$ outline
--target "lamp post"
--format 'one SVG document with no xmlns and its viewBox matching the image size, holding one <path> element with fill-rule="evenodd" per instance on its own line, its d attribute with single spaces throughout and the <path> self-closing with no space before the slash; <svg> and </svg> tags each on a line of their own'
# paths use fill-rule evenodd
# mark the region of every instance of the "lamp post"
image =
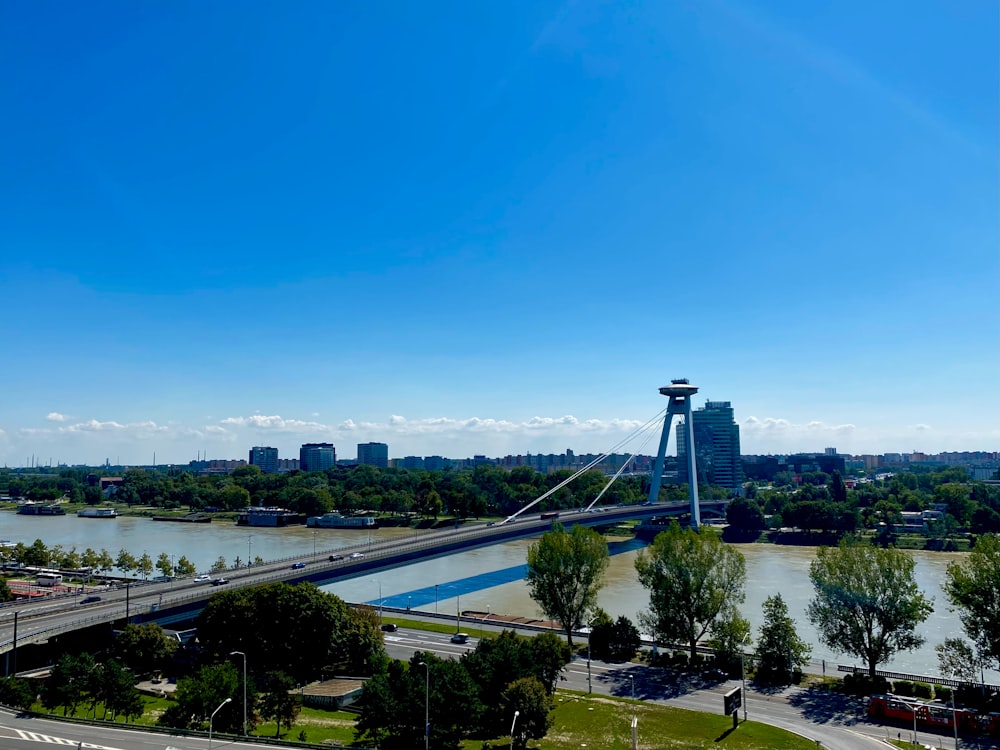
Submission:
<svg viewBox="0 0 1000 750">
<path fill-rule="evenodd" d="M 592 693 L 591 664 L 591 632 L 592 628 L 589 628 L 587 635 L 587 674 L 588 694 Z"/>
<path fill-rule="evenodd" d="M 252 559 L 251 555 L 252 549 L 252 535 L 248 535 L 247 540 L 248 538 L 248 550 L 247 567 L 250 567 Z"/>
<path fill-rule="evenodd" d="M 317 541 L 317 533 L 315 530 L 312 532 L 313 540 L 313 558 L 315 561 L 317 549 L 316 551 Z"/>
<path fill-rule="evenodd" d="M 747 699 L 745 681 L 745 654 L 742 646 L 749 642 L 750 634 L 747 634 L 741 645 L 741 688 L 744 717 L 744 721 L 747 721 Z"/>
<path fill-rule="evenodd" d="M 631 698 L 634 702 L 635 699 L 634 682 L 634 674 L 629 674 L 631 693 Z"/>
<path fill-rule="evenodd" d="M 435 614 L 438 614 L 438 584 L 435 584 Z"/>
<path fill-rule="evenodd" d="M 519 711 L 515 710 L 513 717 L 510 734 L 511 736 L 511 748 L 513 748 L 514 742 L 514 735 L 516 723 L 517 719 L 519 715 Z"/>
<path fill-rule="evenodd" d="M 419 664 L 425 667 L 425 724 L 424 728 L 425 740 L 425 750 L 429 750 L 429 733 L 430 729 L 429 716 L 429 665 L 425 662 L 420 662 Z"/>
<path fill-rule="evenodd" d="M 243 658 L 243 717 L 242 732 L 245 737 L 247 734 L 247 657 L 245 653 L 241 651 L 232 651 L 229 655 L 241 655 Z"/>
<path fill-rule="evenodd" d="M 222 707 L 231 702 L 233 698 L 227 697 L 212 713 L 210 717 L 209 732 L 208 744 L 209 750 L 211 750 L 212 744 L 212 734 L 214 717 Z"/>
</svg>

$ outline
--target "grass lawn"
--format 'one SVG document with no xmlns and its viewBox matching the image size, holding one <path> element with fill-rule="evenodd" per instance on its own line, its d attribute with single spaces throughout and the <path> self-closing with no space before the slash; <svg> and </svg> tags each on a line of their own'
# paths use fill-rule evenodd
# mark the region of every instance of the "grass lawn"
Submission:
<svg viewBox="0 0 1000 750">
<path fill-rule="evenodd" d="M 629 750 L 631 746 L 631 716 L 637 715 L 638 744 L 640 748 L 736 748 L 747 750 L 782 748 L 789 750 L 815 750 L 815 743 L 792 733 L 753 721 L 743 723 L 733 732 L 731 717 L 645 703 L 558 691 L 556 708 L 553 713 L 554 724 L 545 738 L 529 745 L 545 750 L 554 750 L 587 747 L 615 750 Z M 505 737 L 499 747 L 510 744 Z"/>
<path fill-rule="evenodd" d="M 733 732 L 731 718 L 670 707 L 599 696 L 590 696 L 569 691 L 558 691 L 553 716 L 554 723 L 546 738 L 528 745 L 539 750 L 575 750 L 590 747 L 606 750 L 629 750 L 631 746 L 631 718 L 634 713 L 638 718 L 638 745 L 646 750 L 665 748 L 724 748 L 736 750 L 769 750 L 773 748 L 788 750 L 816 750 L 814 743 L 789 732 L 752 721 L 740 724 Z M 344 746 L 353 745 L 356 715 L 349 712 L 331 712 L 303 707 L 292 729 L 283 731 L 282 740 L 297 742 L 303 734 L 306 742 L 317 744 L 327 741 Z M 164 699 L 145 697 L 146 713 L 134 724 L 151 726 L 170 703 Z M 253 734 L 261 738 L 275 737 L 275 724 L 267 723 L 257 727 Z M 509 747 L 509 737 L 502 737 L 489 741 L 493 748 L 504 750 Z M 479 750 L 483 744 L 482 739 L 469 739 L 462 744 L 466 750 Z M 76 718 L 92 718 L 92 713 L 82 706 L 76 713 Z M 96 716 L 101 717 L 104 708 L 98 706 Z"/>
</svg>

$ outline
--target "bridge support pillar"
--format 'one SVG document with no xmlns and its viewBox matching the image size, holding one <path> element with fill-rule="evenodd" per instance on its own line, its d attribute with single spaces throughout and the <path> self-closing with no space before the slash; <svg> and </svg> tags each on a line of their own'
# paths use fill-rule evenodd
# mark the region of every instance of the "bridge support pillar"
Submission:
<svg viewBox="0 0 1000 750">
<path fill-rule="evenodd" d="M 675 415 L 683 417 L 685 425 L 684 438 L 687 443 L 687 471 L 689 479 L 689 488 L 691 524 L 694 528 L 700 527 L 700 511 L 698 491 L 691 398 L 699 389 L 695 386 L 690 385 L 687 379 L 676 379 L 671 381 L 671 385 L 659 388 L 659 392 L 670 399 L 665 416 L 661 436 L 652 474 L 648 502 L 653 503 L 657 502 L 661 485 L 664 468 L 666 447 L 668 443 L 672 422 Z"/>
</svg>

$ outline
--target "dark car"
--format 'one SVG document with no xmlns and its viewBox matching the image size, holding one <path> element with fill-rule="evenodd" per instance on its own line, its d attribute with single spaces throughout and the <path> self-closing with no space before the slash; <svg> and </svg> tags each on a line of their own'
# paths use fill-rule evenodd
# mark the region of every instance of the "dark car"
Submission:
<svg viewBox="0 0 1000 750">
<path fill-rule="evenodd" d="M 87 604 L 99 602 L 102 600 L 100 596 L 91 595 L 83 598 L 80 602 L 82 604 Z"/>
<path fill-rule="evenodd" d="M 343 555 L 337 554 L 333 555 L 330 555 L 328 559 L 329 559 L 330 562 L 339 561 L 344 559 Z"/>
<path fill-rule="evenodd" d="M 298 563 L 294 563 L 291 567 L 293 569 L 302 569 L 306 567 L 306 564 L 303 562 L 296 562 Z"/>
<path fill-rule="evenodd" d="M 386 623 L 381 626 L 381 631 L 392 632 L 396 632 L 398 629 L 398 625 L 394 623 Z"/>
<path fill-rule="evenodd" d="M 715 668 L 717 669 L 710 669 L 702 673 L 703 680 L 711 681 L 725 681 L 729 679 L 729 675 L 725 670 Z"/>
<path fill-rule="evenodd" d="M 228 583 L 227 579 L 223 577 L 219 577 L 212 580 L 212 585 L 217 586 L 223 585 Z"/>
</svg>

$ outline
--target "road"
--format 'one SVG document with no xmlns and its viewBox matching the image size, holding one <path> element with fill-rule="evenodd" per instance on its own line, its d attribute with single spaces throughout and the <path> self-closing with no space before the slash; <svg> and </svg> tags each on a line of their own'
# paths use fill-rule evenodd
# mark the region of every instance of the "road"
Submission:
<svg viewBox="0 0 1000 750">
<path fill-rule="evenodd" d="M 822 694 L 794 687 L 768 693 L 748 686 L 747 705 L 748 718 L 792 731 L 816 741 L 829 750 L 873 750 L 888 747 L 879 739 L 887 736 L 886 727 L 870 723 L 858 713 L 860 701 L 842 696 Z M 614 664 L 592 661 L 588 667 L 586 659 L 577 658 L 565 668 L 561 687 L 582 692 L 587 692 L 589 682 L 595 694 L 629 698 L 634 694 L 637 700 L 699 711 L 722 712 L 722 694 L 738 685 L 739 681 L 708 683 L 696 676 L 680 682 L 660 669 L 632 663 Z M 82 741 L 83 748 L 117 750 L 207 750 L 207 738 L 180 737 L 107 727 L 94 727 L 41 719 L 21 718 L 9 712 L 0 711 L 0 750 L 26 750 L 25 741 L 75 747 Z M 471 637 L 466 644 L 450 643 L 450 635 L 403 628 L 385 635 L 386 650 L 392 658 L 407 660 L 418 650 L 433 653 L 443 658 L 457 658 L 476 647 L 477 639 Z M 213 746 L 239 750 L 274 747 L 256 742 L 249 744 L 216 739 Z M 934 747 L 952 747 L 950 738 L 919 732 L 918 740 Z M 900 732 L 904 739 L 910 737 L 907 731 L 894 727 L 888 733 Z"/>
<path fill-rule="evenodd" d="M 749 719 L 784 728 L 816 741 L 829 750 L 863 750 L 888 747 L 877 738 L 885 736 L 885 728 L 857 718 L 857 703 L 840 696 L 832 696 L 825 707 L 809 692 L 795 687 L 772 693 L 758 692 L 748 685 L 747 713 Z M 663 669 L 631 663 L 611 664 L 596 661 L 590 663 L 590 681 L 593 693 L 628 698 L 632 696 L 633 682 L 636 699 L 693 710 L 722 712 L 723 693 L 739 685 L 739 680 L 707 684 L 696 676 L 686 683 L 679 683 L 666 675 Z M 403 628 L 395 632 L 385 634 L 386 650 L 392 658 L 408 660 L 415 650 L 428 651 L 444 658 L 456 658 L 466 651 L 475 650 L 477 640 L 472 638 L 464 645 L 450 643 L 448 635 Z M 585 692 L 588 688 L 588 668 L 586 659 L 577 658 L 566 667 L 560 687 Z M 933 735 L 936 747 L 938 735 Z"/>
<path fill-rule="evenodd" d="M 24 718 L 4 710 L 0 710 L 0 750 L 30 750 L 34 743 L 92 750 L 207 750 L 209 746 L 208 737 L 185 737 L 127 729 L 92 726 L 34 718 Z M 260 742 L 244 743 L 213 737 L 212 747 L 221 750 L 268 750 L 280 748 L 287 750 L 287 746 L 275 746 Z"/>
</svg>

